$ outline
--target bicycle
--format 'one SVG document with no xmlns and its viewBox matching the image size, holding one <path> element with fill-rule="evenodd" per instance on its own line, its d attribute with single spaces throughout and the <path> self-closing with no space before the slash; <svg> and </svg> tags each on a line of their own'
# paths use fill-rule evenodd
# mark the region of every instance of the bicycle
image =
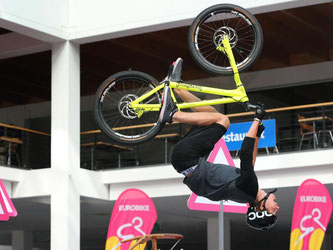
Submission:
<svg viewBox="0 0 333 250">
<path fill-rule="evenodd" d="M 122 144 L 137 144 L 145 142 L 155 137 L 165 124 L 158 121 L 159 113 L 161 106 L 161 93 L 166 83 L 170 85 L 171 95 L 179 109 L 210 105 L 233 103 L 242 103 L 249 110 L 253 110 L 256 106 L 250 103 L 243 85 L 240 79 L 239 72 L 249 67 L 259 55 L 263 44 L 262 33 L 259 23 L 249 12 L 239 6 L 228 4 L 219 4 L 204 10 L 194 19 L 188 34 L 188 40 L 189 48 L 194 59 L 202 68 L 213 74 L 233 74 L 236 88 L 231 90 L 195 85 L 181 81 L 171 81 L 168 77 L 161 82 L 146 73 L 130 70 L 117 73 L 107 78 L 99 87 L 96 94 L 94 109 L 96 122 L 104 133 L 115 141 Z M 187 103 L 178 103 L 173 93 L 172 88 L 184 89 L 191 91 L 221 96 L 220 98 Z"/>
</svg>

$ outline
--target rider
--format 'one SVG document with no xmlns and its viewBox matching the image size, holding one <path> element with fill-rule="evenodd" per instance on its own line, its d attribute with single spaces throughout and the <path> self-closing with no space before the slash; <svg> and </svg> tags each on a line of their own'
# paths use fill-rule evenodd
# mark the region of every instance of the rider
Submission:
<svg viewBox="0 0 333 250">
<path fill-rule="evenodd" d="M 188 123 L 194 125 L 189 131 L 175 146 L 171 155 L 171 162 L 176 171 L 186 176 L 183 181 L 195 194 L 202 196 L 214 201 L 227 200 L 231 200 L 242 203 L 248 203 L 256 210 L 263 211 L 265 210 L 274 217 L 279 208 L 275 200 L 275 195 L 271 192 L 267 193 L 263 190 L 258 188 L 258 181 L 254 169 L 254 164 L 256 159 L 258 142 L 261 134 L 264 130 L 261 120 L 263 119 L 266 113 L 262 105 L 256 106 L 254 120 L 242 143 L 240 158 L 240 169 L 227 165 L 210 163 L 204 158 L 213 148 L 215 144 L 226 132 L 230 124 L 229 119 L 226 115 L 219 113 L 213 106 L 204 106 L 191 108 L 196 112 L 185 112 L 179 111 L 171 96 L 168 81 L 181 82 L 181 77 L 182 59 L 178 58 L 174 63 L 167 78 L 162 98 L 162 106 L 159 119 L 160 121 L 169 123 L 173 122 Z M 172 89 L 184 102 L 191 102 L 201 100 L 187 90 L 181 89 Z"/>
</svg>

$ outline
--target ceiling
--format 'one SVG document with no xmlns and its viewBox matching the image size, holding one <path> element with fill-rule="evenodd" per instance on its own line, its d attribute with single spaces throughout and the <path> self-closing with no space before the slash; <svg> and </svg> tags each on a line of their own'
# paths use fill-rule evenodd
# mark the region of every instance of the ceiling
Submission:
<svg viewBox="0 0 333 250">
<path fill-rule="evenodd" d="M 184 80 L 190 80 L 211 77 L 207 73 L 200 69 L 192 59 L 187 46 L 187 34 L 189 27 L 182 27 L 172 29 L 113 39 L 81 45 L 81 96 L 93 95 L 101 82 L 112 74 L 129 68 L 145 72 L 153 76 L 158 80 L 163 79 L 168 69 L 169 64 L 178 57 L 184 58 L 183 75 Z M 333 60 L 333 34 L 331 30 L 333 26 L 333 3 L 322 4 L 255 15 L 262 26 L 264 37 L 264 46 L 261 56 L 250 70 L 254 71 L 314 63 L 323 62 Z M 46 101 L 50 101 L 51 91 L 51 50 L 40 53 L 0 60 L 0 108 Z M 0 28 L 0 40 L 2 35 L 11 32 Z"/>
</svg>

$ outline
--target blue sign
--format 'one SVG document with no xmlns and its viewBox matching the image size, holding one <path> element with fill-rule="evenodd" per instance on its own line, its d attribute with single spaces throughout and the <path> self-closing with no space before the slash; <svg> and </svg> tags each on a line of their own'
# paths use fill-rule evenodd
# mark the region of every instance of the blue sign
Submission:
<svg viewBox="0 0 333 250">
<path fill-rule="evenodd" d="M 232 123 L 229 128 L 225 135 L 223 137 L 229 150 L 231 151 L 240 150 L 242 142 L 246 135 L 252 123 L 253 122 L 245 122 L 241 123 Z M 263 132 L 259 141 L 258 148 L 275 147 L 276 145 L 276 121 L 275 119 L 271 119 L 269 120 L 263 120 L 263 125 L 264 123 L 265 128 L 264 132 Z"/>
</svg>

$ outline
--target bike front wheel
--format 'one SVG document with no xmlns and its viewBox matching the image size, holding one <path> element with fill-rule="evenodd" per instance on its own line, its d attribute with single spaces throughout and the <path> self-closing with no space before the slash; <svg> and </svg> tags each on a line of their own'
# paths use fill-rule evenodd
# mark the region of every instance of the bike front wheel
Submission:
<svg viewBox="0 0 333 250">
<path fill-rule="evenodd" d="M 216 48 L 222 44 L 223 37 L 227 35 L 234 55 L 238 71 L 242 71 L 251 66 L 260 54 L 263 44 L 263 36 L 261 26 L 255 17 L 245 9 L 235 5 L 229 4 L 220 4 L 208 8 L 201 12 L 194 20 L 190 28 L 188 35 L 188 43 L 191 54 L 194 59 L 202 68 L 210 73 L 217 75 L 232 74 L 233 72 L 227 56 Z"/>
<path fill-rule="evenodd" d="M 99 87 L 96 94 L 94 107 L 95 119 L 100 128 L 105 134 L 118 143 L 131 145 L 145 142 L 153 138 L 162 128 L 164 124 L 158 121 L 159 112 L 153 111 L 143 113 L 139 118 L 134 110 L 128 105 L 134 100 L 153 89 L 157 86 L 158 81 L 148 74 L 136 71 L 124 71 L 113 75 L 106 79 Z M 160 104 L 161 100 L 161 93 L 158 91 L 141 103 Z"/>
</svg>

